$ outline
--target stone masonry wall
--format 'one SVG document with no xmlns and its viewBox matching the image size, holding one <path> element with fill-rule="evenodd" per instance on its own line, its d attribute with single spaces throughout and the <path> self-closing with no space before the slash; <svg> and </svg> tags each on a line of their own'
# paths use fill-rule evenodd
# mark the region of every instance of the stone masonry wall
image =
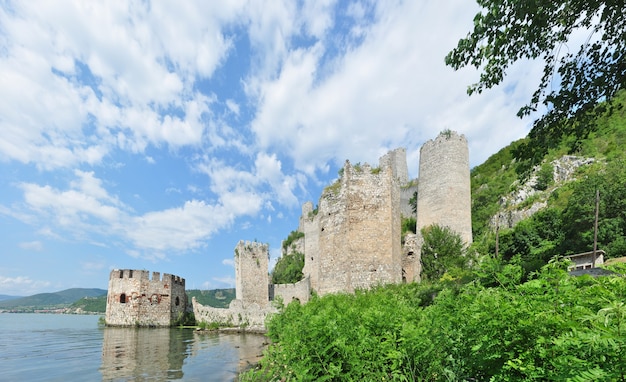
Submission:
<svg viewBox="0 0 626 382">
<path fill-rule="evenodd" d="M 320 200 L 318 217 L 313 218 L 311 228 L 314 228 L 317 219 L 319 225 L 317 283 L 314 282 L 315 267 L 307 267 L 311 272 L 311 285 L 320 295 L 337 292 L 352 292 L 356 289 L 367 289 L 378 284 L 399 283 L 401 278 L 400 215 L 398 182 L 393 173 L 392 167 L 388 166 L 374 172 L 368 164 L 355 168 L 347 161 L 339 184 L 332 185 L 325 190 Z M 311 253 L 307 252 L 305 258 L 305 264 L 309 261 Z"/>
<path fill-rule="evenodd" d="M 410 233 L 406 233 L 404 243 L 402 249 L 403 254 L 402 259 L 402 276 L 403 282 L 421 282 L 421 248 L 423 243 L 423 239 L 420 233 L 416 234 Z"/>
<path fill-rule="evenodd" d="M 417 216 L 417 229 L 420 230 L 427 226 L 435 224 L 446 226 L 460 234 L 466 244 L 472 243 L 471 210 L 471 195 L 468 145 L 464 136 L 451 131 L 442 132 L 435 140 L 430 140 L 423 145 L 420 152 Z"/>
<path fill-rule="evenodd" d="M 401 185 L 400 190 L 400 210 L 402 217 L 406 218 L 411 217 L 416 218 L 416 213 L 412 209 L 410 204 L 410 200 L 413 196 L 418 190 L 418 184 L 417 179 L 405 185 Z"/>
<path fill-rule="evenodd" d="M 265 328 L 265 322 L 268 315 L 279 312 L 276 308 L 270 305 L 261 306 L 255 303 L 246 303 L 240 300 L 232 300 L 228 308 L 217 308 L 203 305 L 197 302 L 194 296 L 192 299 L 193 311 L 197 322 L 214 323 L 218 323 L 222 326 L 244 327 L 250 329 L 256 329 L 261 330 Z"/>
<path fill-rule="evenodd" d="M 309 277 L 306 277 L 294 284 L 276 284 L 270 285 L 270 300 L 274 301 L 277 297 L 281 298 L 283 303 L 286 305 L 295 300 L 304 303 L 308 302 L 310 297 L 310 290 L 311 290 Z"/>
<path fill-rule="evenodd" d="M 320 221 L 319 208 L 318 213 L 314 213 L 312 202 L 306 202 L 302 208 L 302 216 L 300 220 L 300 224 L 301 228 L 304 233 L 304 247 L 305 263 L 303 269 L 303 274 L 309 277 L 310 288 L 317 291 L 319 288 L 319 256 L 320 250 L 319 246 L 320 228 Z"/>
<path fill-rule="evenodd" d="M 398 184 L 403 185 L 408 183 L 408 169 L 406 157 L 406 148 L 398 148 L 391 151 L 379 158 L 379 165 L 380 169 L 389 167 L 392 170 L 394 178 L 398 181 Z"/>
<path fill-rule="evenodd" d="M 269 278 L 268 271 L 269 249 L 267 244 L 245 241 L 240 241 L 235 248 L 236 297 L 237 300 L 245 301 L 247 303 L 255 303 L 262 307 L 269 305 Z"/>
<path fill-rule="evenodd" d="M 107 325 L 116 326 L 172 326 L 176 320 L 184 314 L 187 305 L 184 279 L 170 274 L 165 274 L 161 277 L 160 272 L 153 272 L 151 280 L 149 271 L 141 270 L 111 270 L 108 290 L 105 320 Z"/>
</svg>

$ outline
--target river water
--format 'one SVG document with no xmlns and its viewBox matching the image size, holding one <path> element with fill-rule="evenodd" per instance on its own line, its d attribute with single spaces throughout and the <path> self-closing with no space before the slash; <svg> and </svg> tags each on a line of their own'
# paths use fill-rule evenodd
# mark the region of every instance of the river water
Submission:
<svg viewBox="0 0 626 382">
<path fill-rule="evenodd" d="M 169 328 L 157 329 L 98 327 L 99 316 L 90 315 L 36 314 L 0 314 L 0 381 L 202 381 L 234 381 L 239 372 L 252 362 L 256 361 L 264 348 L 266 340 L 264 336 L 249 334 L 229 334 L 210 332 L 197 332 L 192 329 Z"/>
</svg>

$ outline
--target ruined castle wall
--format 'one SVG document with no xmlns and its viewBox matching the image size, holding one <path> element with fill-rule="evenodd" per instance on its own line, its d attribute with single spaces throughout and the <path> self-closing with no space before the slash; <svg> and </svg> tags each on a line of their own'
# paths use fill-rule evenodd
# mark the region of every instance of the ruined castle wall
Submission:
<svg viewBox="0 0 626 382">
<path fill-rule="evenodd" d="M 418 190 L 418 183 L 416 179 L 414 181 L 400 187 L 400 208 L 401 216 L 406 218 L 411 217 L 416 218 L 416 214 L 413 210 L 410 204 L 410 200 L 413 196 Z"/>
<path fill-rule="evenodd" d="M 317 291 L 320 295 L 337 292 L 352 292 L 357 289 L 366 289 L 378 284 L 397 283 L 401 282 L 400 212 L 399 201 L 399 187 L 391 167 L 381 168 L 379 172 L 373 171 L 368 164 L 355 168 L 346 162 L 340 183 L 327 188 L 320 199 L 319 212 L 319 269 Z"/>
<path fill-rule="evenodd" d="M 309 277 L 305 277 L 304 279 L 296 283 L 290 284 L 273 284 L 272 287 L 273 295 L 271 299 L 275 301 L 277 297 L 280 297 L 285 305 L 286 305 L 295 300 L 305 303 L 309 301 L 311 288 L 310 283 Z"/>
<path fill-rule="evenodd" d="M 105 319 L 106 325 L 117 326 L 171 326 L 185 312 L 187 303 L 185 289 L 185 279 L 165 273 L 162 278 L 159 272 L 153 272 L 151 279 L 149 271 L 141 270 L 116 270 L 110 272 Z"/>
<path fill-rule="evenodd" d="M 408 169 L 406 157 L 406 148 L 397 148 L 397 149 L 390 151 L 379 159 L 379 168 L 391 168 L 393 175 L 393 177 L 397 180 L 399 185 L 403 185 L 409 182 L 408 175 Z"/>
<path fill-rule="evenodd" d="M 405 236 L 404 243 L 402 247 L 402 279 L 404 283 L 417 282 L 421 282 L 421 248 L 423 243 L 423 239 L 420 233 L 415 234 L 411 233 L 407 233 Z"/>
<path fill-rule="evenodd" d="M 311 202 L 308 202 L 303 205 L 302 212 L 302 216 L 300 220 L 300 224 L 301 228 L 304 233 L 304 247 L 305 263 L 303 269 L 303 274 L 309 277 L 310 288 L 314 290 L 319 290 L 319 256 L 320 250 L 319 246 L 320 228 L 320 222 L 319 213 L 315 214 L 313 211 L 313 206 Z"/>
<path fill-rule="evenodd" d="M 460 234 L 466 244 L 472 243 L 471 210 L 471 195 L 468 145 L 464 136 L 450 131 L 442 132 L 435 140 L 430 140 L 423 145 L 420 151 L 417 220 L 417 230 L 435 224 L 447 227 Z"/>
<path fill-rule="evenodd" d="M 292 241 L 289 246 L 285 248 L 283 242 L 285 241 L 281 242 L 281 256 L 292 255 L 290 254 L 299 253 L 304 253 L 305 249 L 305 241 L 304 237 L 302 237 Z M 303 231 L 298 231 L 301 232 Z"/>
<path fill-rule="evenodd" d="M 194 315 L 198 323 L 202 322 L 209 323 L 217 323 L 221 326 L 226 326 L 243 327 L 251 329 L 264 329 L 266 320 L 269 315 L 279 312 L 276 308 L 270 305 L 261 306 L 255 303 L 246 303 L 240 300 L 232 300 L 228 308 L 217 308 L 209 306 L 205 306 L 197 302 L 194 296 L 192 302 Z"/>
<path fill-rule="evenodd" d="M 255 303 L 264 308 L 269 302 L 269 279 L 268 270 L 269 250 L 268 245 L 256 242 L 240 241 L 235 248 L 236 295 L 236 299 L 249 303 Z"/>
</svg>

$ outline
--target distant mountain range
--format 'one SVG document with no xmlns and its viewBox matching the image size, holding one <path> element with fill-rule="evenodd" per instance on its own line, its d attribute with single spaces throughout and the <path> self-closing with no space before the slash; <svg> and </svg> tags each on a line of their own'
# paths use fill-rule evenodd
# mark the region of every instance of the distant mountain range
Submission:
<svg viewBox="0 0 626 382">
<path fill-rule="evenodd" d="M 0 310 L 6 310 L 22 312 L 31 312 L 37 310 L 41 310 L 67 308 L 70 310 L 74 310 L 78 309 L 85 312 L 97 312 L 104 313 L 106 305 L 106 300 L 107 290 L 95 288 L 74 288 L 52 293 L 41 293 L 26 297 L 5 295 L 0 295 Z M 235 288 L 228 288 L 226 289 L 204 290 L 186 290 L 189 300 L 189 304 L 191 304 L 191 298 L 195 297 L 200 304 L 222 308 L 228 307 L 229 303 L 235 298 Z"/>
<path fill-rule="evenodd" d="M 16 296 L 6 295 L 0 294 L 0 302 L 2 301 L 14 299 L 24 297 L 22 296 Z"/>
<path fill-rule="evenodd" d="M 11 296 L 1 295 L 0 298 L 0 308 L 8 309 L 28 307 L 39 308 L 45 308 L 56 307 L 66 305 L 68 306 L 80 299 L 87 297 L 99 297 L 107 294 L 107 290 L 95 288 L 73 288 L 51 293 L 41 293 L 26 297 L 20 297 L 16 298 Z"/>
</svg>

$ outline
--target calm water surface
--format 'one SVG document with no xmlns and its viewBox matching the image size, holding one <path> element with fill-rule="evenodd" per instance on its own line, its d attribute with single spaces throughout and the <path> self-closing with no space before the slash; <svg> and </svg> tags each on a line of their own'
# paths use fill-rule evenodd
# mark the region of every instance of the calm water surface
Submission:
<svg viewBox="0 0 626 382">
<path fill-rule="evenodd" d="M 0 314 L 0 381 L 217 381 L 233 381 L 240 370 L 262 353 L 266 339 L 262 336 L 196 332 L 191 329 L 147 329 L 98 327 L 99 316 L 43 314 L 7 314 Z"/>
</svg>

